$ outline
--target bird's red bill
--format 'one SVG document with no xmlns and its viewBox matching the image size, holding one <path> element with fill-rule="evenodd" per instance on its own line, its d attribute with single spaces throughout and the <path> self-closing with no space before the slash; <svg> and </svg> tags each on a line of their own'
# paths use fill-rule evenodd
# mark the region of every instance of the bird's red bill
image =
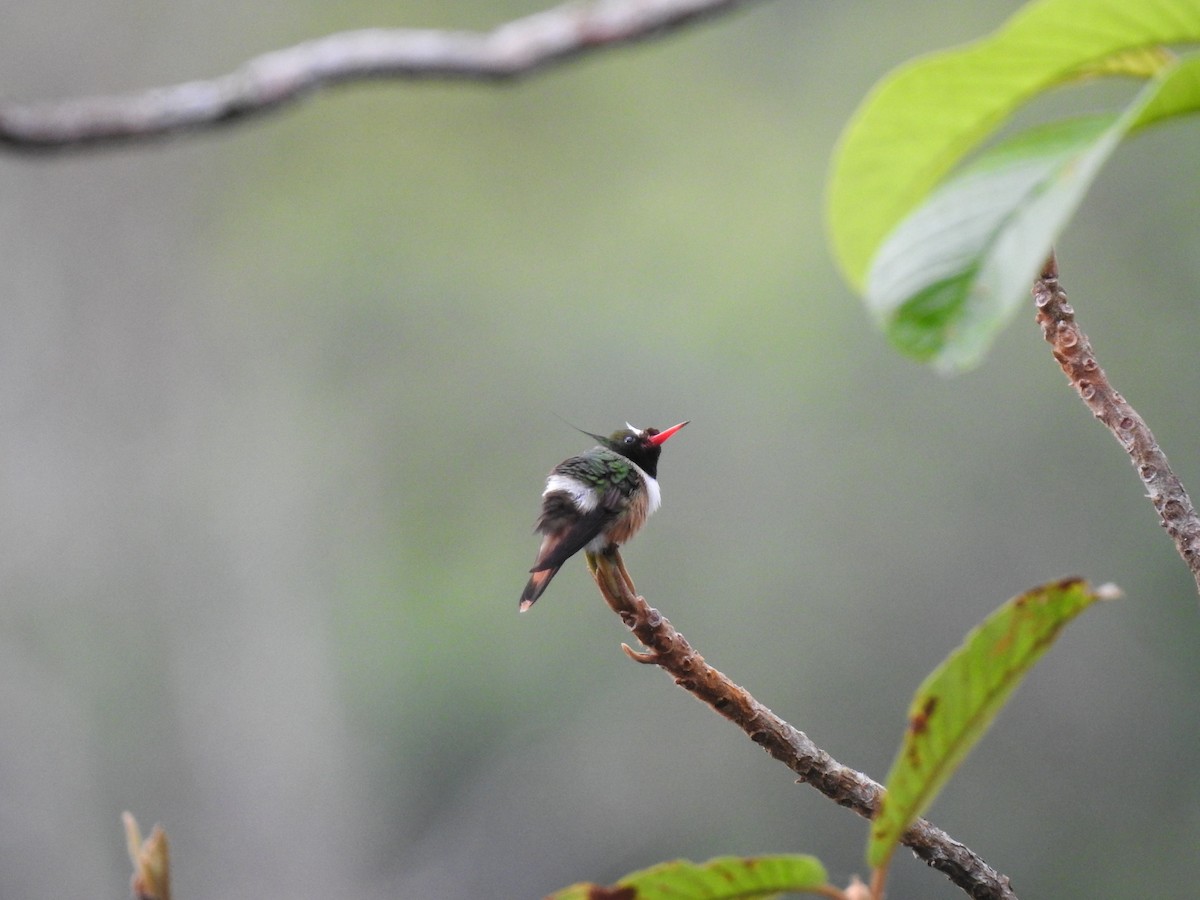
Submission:
<svg viewBox="0 0 1200 900">
<path fill-rule="evenodd" d="M 649 442 L 657 446 L 663 443 L 690 422 L 684 421 L 649 437 Z"/>
</svg>

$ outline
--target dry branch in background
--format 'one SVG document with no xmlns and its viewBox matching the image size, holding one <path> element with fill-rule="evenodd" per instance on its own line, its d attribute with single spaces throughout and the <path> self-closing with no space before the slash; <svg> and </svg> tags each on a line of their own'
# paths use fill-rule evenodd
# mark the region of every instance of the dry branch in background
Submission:
<svg viewBox="0 0 1200 900">
<path fill-rule="evenodd" d="M 0 102 L 0 147 L 25 152 L 88 148 L 101 144 L 161 137 L 176 132 L 215 126 L 271 111 L 328 85 L 368 79 L 405 78 L 507 81 L 601 49 L 658 36 L 708 16 L 728 12 L 752 0 L 595 0 L 587 3 L 568 3 L 480 32 L 414 29 L 368 29 L 338 33 L 258 56 L 227 75 L 117 96 L 83 98 L 32 104 Z"/>
<path fill-rule="evenodd" d="M 826 796 L 868 819 L 873 816 L 884 788 L 865 775 L 839 763 L 809 739 L 704 660 L 670 622 L 638 595 L 616 549 L 611 554 L 587 555 L 588 566 L 608 605 L 619 615 L 646 650 L 642 652 L 623 647 L 634 660 L 660 667 L 675 678 L 676 683 L 738 726 L 760 747 Z M 1006 876 L 999 874 L 971 850 L 922 818 L 904 834 L 903 843 L 930 866 L 939 870 L 976 900 L 1017 900 Z"/>
<path fill-rule="evenodd" d="M 131 880 L 131 889 L 134 900 L 171 900 L 169 846 L 166 834 L 161 825 L 156 824 L 149 836 L 143 839 L 137 821 L 127 810 L 122 816 L 130 858 L 134 870 Z"/>
<path fill-rule="evenodd" d="M 1051 254 L 1033 288 L 1037 317 L 1045 338 L 1052 346 L 1053 354 L 1071 383 L 1097 419 L 1105 424 L 1130 457 L 1147 490 L 1148 496 L 1158 513 L 1163 527 L 1174 540 L 1179 553 L 1191 571 L 1200 591 L 1200 520 L 1184 487 L 1172 470 L 1166 456 L 1146 422 L 1112 385 L 1096 359 L 1089 340 L 1076 321 L 1074 311 L 1059 283 L 1056 257 Z"/>
</svg>

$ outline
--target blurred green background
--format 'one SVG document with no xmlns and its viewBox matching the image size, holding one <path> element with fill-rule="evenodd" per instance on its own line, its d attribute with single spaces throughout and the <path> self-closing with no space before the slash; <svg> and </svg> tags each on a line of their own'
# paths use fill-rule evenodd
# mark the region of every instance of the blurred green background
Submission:
<svg viewBox="0 0 1200 900">
<path fill-rule="evenodd" d="M 387 82 L 336 89 L 261 121 L 157 144 L 79 155 L 0 158 L 0 897 L 126 897 L 122 809 L 169 829 L 178 898 L 529 898 L 581 879 L 605 881 L 669 857 L 785 851 L 818 853 L 839 883 L 864 868 L 865 823 L 816 794 L 657 671 L 629 663 L 618 648 L 627 635 L 575 560 L 528 615 L 515 610 L 537 544 L 531 533 L 545 471 L 588 444 L 558 416 L 591 431 L 692 420 L 661 461 L 664 508 L 624 555 L 641 591 L 715 664 L 844 762 L 882 778 L 891 762 L 912 690 L 969 628 L 1010 595 L 1067 573 L 1120 584 L 1127 599 L 1092 610 L 1066 631 L 929 814 L 1010 877 L 1020 897 L 1191 896 L 1199 879 L 1200 602 L 1122 451 L 1067 387 L 1028 310 L 977 372 L 948 381 L 893 354 L 835 272 L 822 232 L 823 179 L 839 129 L 876 78 L 913 55 L 974 37 L 997 25 L 1017 4 L 758 4 L 663 40 L 592 57 L 512 86 Z M 1200 214 L 1192 125 L 1152 133 L 1121 151 L 1059 246 L 1064 283 L 1114 382 L 1150 421 L 1186 484 L 1200 485 L 1197 352 Z M 27 100 L 131 89 L 223 73 L 253 54 L 331 31 L 373 25 L 483 28 L 541 7 L 536 2 L 206 4 L 47 1 L 4 9 L 3 94 Z M 893 897 L 962 897 L 945 879 L 901 853 L 892 880 Z"/>
</svg>

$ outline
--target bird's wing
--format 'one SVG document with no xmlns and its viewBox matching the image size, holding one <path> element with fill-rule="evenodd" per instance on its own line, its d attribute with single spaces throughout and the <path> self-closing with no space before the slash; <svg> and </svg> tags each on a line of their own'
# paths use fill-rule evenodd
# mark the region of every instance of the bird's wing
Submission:
<svg viewBox="0 0 1200 900">
<path fill-rule="evenodd" d="M 615 488 L 609 488 L 591 511 L 578 515 L 556 529 L 547 528 L 551 523 L 551 516 L 546 514 L 560 502 L 553 492 L 546 496 L 543 515 L 539 523 L 540 530 L 547 531 L 531 573 L 558 568 L 569 558 L 582 549 L 602 532 L 627 504 L 627 499 L 622 492 Z M 562 501 L 571 502 L 569 496 L 564 493 Z"/>
</svg>

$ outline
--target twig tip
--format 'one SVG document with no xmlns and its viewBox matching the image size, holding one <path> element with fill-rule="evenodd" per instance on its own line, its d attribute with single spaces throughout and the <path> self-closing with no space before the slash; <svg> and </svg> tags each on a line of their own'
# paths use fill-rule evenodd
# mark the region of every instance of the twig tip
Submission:
<svg viewBox="0 0 1200 900">
<path fill-rule="evenodd" d="M 658 655 L 652 651 L 638 651 L 631 648 L 628 644 L 622 643 L 621 648 L 629 658 L 639 663 L 646 664 L 656 664 L 658 660 Z"/>
</svg>

